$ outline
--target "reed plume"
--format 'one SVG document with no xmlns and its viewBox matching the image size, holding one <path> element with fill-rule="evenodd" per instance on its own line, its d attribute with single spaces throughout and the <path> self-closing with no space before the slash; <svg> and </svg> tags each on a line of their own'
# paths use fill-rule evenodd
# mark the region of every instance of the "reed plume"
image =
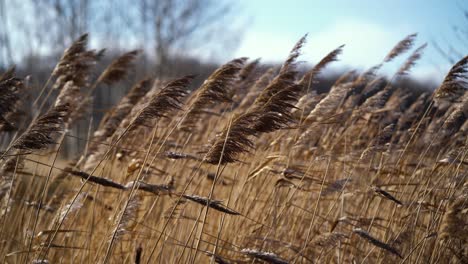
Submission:
<svg viewBox="0 0 468 264">
<path fill-rule="evenodd" d="M 304 74 L 304 75 L 299 82 L 299 84 L 304 86 L 305 90 L 307 90 L 308 91 L 311 85 L 316 82 L 316 78 L 329 63 L 333 62 L 338 60 L 338 57 L 342 52 L 344 45 L 342 45 L 332 51 L 323 58 L 310 70 Z"/>
<path fill-rule="evenodd" d="M 139 50 L 134 50 L 125 53 L 113 61 L 104 71 L 100 76 L 97 81 L 97 83 L 104 83 L 108 85 L 111 85 L 120 81 L 126 78 L 136 58 L 140 52 Z"/>
<path fill-rule="evenodd" d="M 188 93 L 187 88 L 194 76 L 190 75 L 171 81 L 164 86 L 160 91 L 156 93 L 153 97 L 144 107 L 140 113 L 136 116 L 132 122 L 132 127 L 134 128 L 142 125 L 146 125 L 153 120 L 157 118 L 167 117 L 165 116 L 171 111 L 181 109 L 182 100 Z"/>
<path fill-rule="evenodd" d="M 64 126 L 67 121 L 68 117 L 70 113 L 70 108 L 68 104 L 64 104 L 53 108 L 46 113 L 39 117 L 31 127 L 20 136 L 13 146 L 13 148 L 24 151 L 27 150 L 32 151 L 47 149 L 50 145 L 55 143 L 54 134 L 57 134 L 63 131 Z"/>
<path fill-rule="evenodd" d="M 466 213 L 468 206 L 468 200 L 466 195 L 460 195 L 452 200 L 447 207 L 442 219 L 440 227 L 440 236 L 442 240 L 449 240 L 460 239 L 463 241 L 465 246 L 468 242 L 468 231 L 467 224 Z"/>
<path fill-rule="evenodd" d="M 217 70 L 208 77 L 203 84 L 193 96 L 190 102 L 186 112 L 178 128 L 185 130 L 194 127 L 206 109 L 215 105 L 220 102 L 231 102 L 231 90 L 232 86 L 239 76 L 244 64 L 247 60 L 247 58 L 239 58 L 231 61 L 217 69 Z"/>
<path fill-rule="evenodd" d="M 245 65 L 239 73 L 239 82 L 243 82 L 252 77 L 252 76 L 254 72 L 258 67 L 260 62 L 260 58 L 258 58 Z"/>
<path fill-rule="evenodd" d="M 384 62 L 389 62 L 401 54 L 405 52 L 410 49 L 411 49 L 417 36 L 417 32 L 409 35 L 395 45 L 392 49 L 387 55 L 384 59 Z"/>
<path fill-rule="evenodd" d="M 15 69 L 11 68 L 0 77 L 0 131 L 10 131 L 15 129 L 14 124 L 8 120 L 10 115 L 14 113 L 17 109 L 19 102 L 21 98 L 21 94 L 25 87 L 24 82 L 21 78 L 14 77 L 14 73 Z"/>
<path fill-rule="evenodd" d="M 276 73 L 276 69 L 273 67 L 271 68 L 270 68 L 258 78 L 252 86 L 249 91 L 244 97 L 240 103 L 238 107 L 239 110 L 244 110 L 251 106 L 263 89 L 268 86 L 268 85 L 273 79 Z"/>
<path fill-rule="evenodd" d="M 294 83 L 297 73 L 295 69 L 296 60 L 305 41 L 305 35 L 295 45 L 281 69 L 279 74 L 275 78 L 258 96 L 251 107 L 244 113 L 235 117 L 232 124 L 228 124 L 216 138 L 205 156 L 204 161 L 211 164 L 223 164 L 236 162 L 239 154 L 247 152 L 255 146 L 250 137 L 286 128 L 295 121 L 291 111 L 299 99 L 304 86 Z"/>
<path fill-rule="evenodd" d="M 97 52 L 93 50 L 87 50 L 88 38 L 88 34 L 84 34 L 69 47 L 64 53 L 61 59 L 52 72 L 51 77 L 57 77 L 53 89 L 61 89 L 66 82 L 73 81 L 76 85 L 80 87 L 88 85 L 89 75 L 92 68 L 102 56 L 102 52 Z"/>
<path fill-rule="evenodd" d="M 251 125 L 256 122 L 259 113 L 246 113 L 234 118 L 231 124 L 224 128 L 223 130 L 216 138 L 204 159 L 205 162 L 215 165 L 219 163 L 223 164 L 237 162 L 237 156 L 241 153 L 247 153 L 254 148 L 254 143 L 250 137 L 256 135 L 257 131 Z"/>
<path fill-rule="evenodd" d="M 434 93 L 433 99 L 436 105 L 442 106 L 456 102 L 464 95 L 467 90 L 467 78 L 466 74 L 468 71 L 468 56 L 466 56 L 459 61 L 451 68 L 449 72 L 445 77 L 441 85 L 437 89 Z"/>
<path fill-rule="evenodd" d="M 408 74 L 411 69 L 422 56 L 423 49 L 424 50 L 427 46 L 427 42 L 419 47 L 413 52 L 399 69 L 396 74 L 397 76 L 406 75 Z"/>
<path fill-rule="evenodd" d="M 295 71 L 296 66 L 297 62 L 297 58 L 301 55 L 301 51 L 306 42 L 308 34 L 306 34 L 298 40 L 290 52 L 288 57 L 281 67 L 279 75 L 281 75 L 288 72 Z"/>
</svg>

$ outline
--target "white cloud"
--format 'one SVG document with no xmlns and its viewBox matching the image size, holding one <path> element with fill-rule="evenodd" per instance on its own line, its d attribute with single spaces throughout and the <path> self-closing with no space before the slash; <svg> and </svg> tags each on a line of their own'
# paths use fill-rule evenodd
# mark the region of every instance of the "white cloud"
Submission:
<svg viewBox="0 0 468 264">
<path fill-rule="evenodd" d="M 312 63 L 316 62 L 329 52 L 340 45 L 345 44 L 343 53 L 340 57 L 340 62 L 334 64 L 333 68 L 347 66 L 360 69 L 369 67 L 381 62 L 384 57 L 396 43 L 407 35 L 413 33 L 410 28 L 404 26 L 389 28 L 376 24 L 354 19 L 342 19 L 327 27 L 317 32 L 309 32 L 307 44 L 303 49 L 303 53 L 302 60 Z M 247 56 L 252 58 L 261 57 L 264 62 L 281 62 L 287 57 L 288 53 L 297 40 L 302 36 L 298 34 L 278 32 L 278 35 L 271 32 L 256 32 L 254 27 L 247 33 L 243 42 L 235 56 Z M 414 76 L 439 81 L 442 79 L 443 75 L 434 65 L 420 63 L 413 69 Z M 405 56 L 403 56 L 384 68 L 383 73 L 390 74 L 394 73 Z"/>
<path fill-rule="evenodd" d="M 342 44 L 346 45 L 344 54 L 342 56 L 343 63 L 348 63 L 359 66 L 369 66 L 374 64 L 383 58 L 386 49 L 407 34 L 396 32 L 389 32 L 384 28 L 374 24 L 352 20 L 343 20 L 336 23 L 317 32 L 309 32 L 308 42 L 306 47 L 303 49 L 304 53 L 303 58 L 307 60 L 316 61 L 333 49 Z M 290 33 L 286 34 L 279 32 L 275 34 L 271 32 L 257 32 L 253 29 L 247 35 L 237 53 L 237 55 L 252 56 L 260 56 L 267 61 L 280 61 L 285 58 L 294 44 L 301 36 Z"/>
<path fill-rule="evenodd" d="M 249 31 L 243 40 L 241 45 L 236 53 L 236 57 L 245 56 L 253 58 L 261 57 L 263 62 L 276 62 L 284 60 L 287 57 L 290 50 L 301 36 L 297 36 L 292 34 L 281 34 L 283 33 L 276 34 L 269 32 L 261 32 Z"/>
</svg>

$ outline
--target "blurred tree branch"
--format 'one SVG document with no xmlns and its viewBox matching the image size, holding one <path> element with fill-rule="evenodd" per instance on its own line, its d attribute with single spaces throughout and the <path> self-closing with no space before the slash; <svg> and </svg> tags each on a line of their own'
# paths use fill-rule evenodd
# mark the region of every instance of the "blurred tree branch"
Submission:
<svg viewBox="0 0 468 264">
<path fill-rule="evenodd" d="M 243 19 L 233 12 L 236 7 L 232 0 L 124 0 L 120 1 L 104 0 L 100 1 L 80 0 L 10 0 L 6 6 L 4 0 L 0 0 L 0 13 L 2 21 L 6 21 L 7 14 L 15 29 L 15 35 L 8 34 L 0 28 L 0 40 L 2 55 L 9 54 L 8 47 L 4 44 L 10 35 L 9 42 L 15 47 L 15 43 L 31 43 L 22 50 L 21 57 L 28 56 L 41 56 L 60 53 L 72 41 L 85 32 L 91 33 L 91 43 L 116 49 L 142 48 L 146 51 L 148 56 L 152 56 L 160 67 L 160 71 L 170 69 L 168 58 L 172 56 L 184 56 L 195 50 L 200 50 L 201 46 L 209 46 L 210 50 L 223 49 L 223 37 L 236 34 L 236 38 L 228 39 L 229 45 L 235 45 L 236 41 L 240 39 L 238 29 L 234 25 Z M 21 52 L 18 48 L 15 53 Z"/>
</svg>

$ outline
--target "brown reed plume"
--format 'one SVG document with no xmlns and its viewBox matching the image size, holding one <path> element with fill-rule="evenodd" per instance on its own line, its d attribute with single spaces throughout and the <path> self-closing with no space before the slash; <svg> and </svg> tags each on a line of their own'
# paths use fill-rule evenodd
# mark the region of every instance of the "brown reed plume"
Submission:
<svg viewBox="0 0 468 264">
<path fill-rule="evenodd" d="M 253 129 L 259 133 L 270 133 L 282 129 L 289 128 L 291 124 L 295 122 L 295 120 L 291 113 L 302 94 L 303 90 L 303 86 L 299 84 L 293 84 L 283 89 L 270 97 L 270 99 L 261 106 L 254 105 L 252 111 L 258 113 L 258 117 L 253 125 Z"/>
<path fill-rule="evenodd" d="M 292 71 L 281 72 L 271 81 L 269 85 L 265 87 L 255 100 L 251 108 L 253 109 L 260 108 L 270 100 L 270 98 L 282 90 L 295 84 L 295 80 L 298 72 L 292 70 Z M 291 66 L 288 68 L 291 69 Z"/>
<path fill-rule="evenodd" d="M 241 82 L 245 81 L 252 76 L 254 72 L 257 68 L 260 62 L 260 58 L 258 58 L 245 65 L 239 73 L 239 81 Z"/>
<path fill-rule="evenodd" d="M 99 59 L 99 55 L 93 50 L 85 51 L 81 53 L 75 54 L 76 55 L 63 63 L 67 63 L 56 70 L 55 74 L 57 74 L 57 78 L 53 86 L 54 89 L 61 89 L 66 82 L 72 81 L 81 87 L 88 85 L 90 74 L 92 68 L 96 63 Z"/>
<path fill-rule="evenodd" d="M 244 64 L 247 60 L 247 58 L 239 58 L 231 61 L 222 66 L 209 76 L 198 90 L 193 96 L 190 101 L 186 112 L 178 128 L 185 130 L 194 127 L 197 123 L 199 119 L 205 111 L 208 108 L 215 105 L 220 102 L 231 102 L 231 94 L 230 89 L 239 76 L 239 74 L 242 69 Z"/>
<path fill-rule="evenodd" d="M 233 99 L 237 106 L 245 97 L 251 87 L 257 80 L 258 71 L 258 67 L 260 63 L 260 57 L 250 62 L 244 66 L 238 75 L 238 80 L 234 83 L 234 87 L 230 90 L 231 94 L 229 97 Z"/>
<path fill-rule="evenodd" d="M 328 64 L 338 60 L 338 56 L 341 54 L 343 49 L 345 45 L 342 45 L 332 51 L 323 58 L 310 70 L 304 74 L 304 75 L 299 82 L 299 84 L 304 86 L 305 90 L 309 90 L 310 86 L 315 82 L 317 77 Z"/>
<path fill-rule="evenodd" d="M 458 104 L 453 105 L 453 109 L 446 119 L 445 119 L 443 124 L 442 127 L 442 132 L 444 136 L 445 137 L 449 137 L 458 132 L 464 124 L 468 119 L 468 93 L 465 93 L 465 94 L 461 100 L 462 102 Z"/>
<path fill-rule="evenodd" d="M 278 75 L 269 83 L 258 96 L 252 106 L 253 109 L 258 108 L 262 106 L 269 101 L 271 97 L 282 90 L 295 84 L 296 79 L 298 74 L 297 69 L 297 61 L 296 61 L 300 54 L 302 48 L 305 43 L 307 36 L 307 34 L 298 41 L 290 52 L 288 58 L 283 64 Z"/>
<path fill-rule="evenodd" d="M 346 96 L 351 89 L 353 84 L 351 83 L 343 83 L 345 84 L 340 84 L 336 86 L 333 86 L 329 92 L 323 99 L 319 101 L 315 107 L 308 115 L 305 119 L 303 123 L 310 124 L 319 120 L 328 118 L 333 115 L 340 105 L 345 100 Z"/>
<path fill-rule="evenodd" d="M 109 187 L 122 190 L 125 190 L 126 188 L 125 186 L 114 181 L 113 180 L 102 177 L 98 177 L 87 173 L 82 171 L 78 171 L 67 168 L 67 169 L 63 170 L 65 171 L 70 174 L 70 175 L 79 177 L 90 182 L 92 182 L 105 187 Z"/>
<path fill-rule="evenodd" d="M 399 131 L 405 131 L 410 128 L 413 123 L 424 110 L 428 103 L 430 94 L 428 93 L 422 93 L 415 101 L 405 112 L 400 118 L 398 121 L 397 127 Z"/>
<path fill-rule="evenodd" d="M 86 33 L 81 36 L 74 42 L 73 42 L 71 46 L 64 51 L 64 53 L 56 66 L 52 72 L 52 76 L 58 76 L 62 74 L 67 71 L 67 68 L 71 61 L 75 60 L 77 56 L 78 55 L 86 51 L 88 43 L 88 39 L 89 35 Z"/>
<path fill-rule="evenodd" d="M 65 51 L 60 60 L 52 72 L 51 77 L 57 77 L 53 88 L 60 89 L 67 81 L 72 81 L 80 87 L 88 85 L 89 74 L 91 69 L 102 56 L 104 51 L 97 52 L 93 50 L 87 50 L 88 40 L 88 34 L 85 34 L 80 37 Z"/>
<path fill-rule="evenodd" d="M 357 77 L 359 77 L 357 70 L 353 70 L 355 69 L 347 71 L 340 76 L 339 77 L 335 82 L 333 85 L 334 86 L 342 85 L 342 84 L 355 81 Z"/>
<path fill-rule="evenodd" d="M 73 111 L 78 110 L 77 107 L 82 103 L 83 97 L 80 91 L 80 87 L 76 86 L 73 81 L 68 81 L 63 87 L 56 99 L 54 105 L 55 107 L 68 104 L 72 112 Z"/>
<path fill-rule="evenodd" d="M 394 91 L 394 82 L 396 81 L 404 75 L 408 74 L 411 69 L 422 56 L 422 52 L 428 44 L 424 44 L 417 48 L 405 61 L 399 69 L 395 74 L 392 80 L 386 84 L 384 88 L 369 98 L 364 102 L 360 108 L 361 111 L 368 112 L 374 112 L 384 107 L 386 103 Z"/>
<path fill-rule="evenodd" d="M 137 116 L 133 119 L 132 124 L 132 129 L 142 125 L 148 125 L 152 121 L 157 118 L 166 117 L 169 111 L 181 109 L 182 100 L 188 93 L 188 86 L 195 76 L 191 75 L 168 82 L 162 89 L 157 92 L 145 106 Z"/>
<path fill-rule="evenodd" d="M 204 159 L 205 162 L 215 165 L 219 163 L 223 164 L 236 162 L 238 161 L 237 156 L 242 153 L 247 153 L 254 148 L 254 142 L 249 138 L 258 132 L 251 125 L 255 123 L 259 116 L 257 112 L 253 113 L 245 113 L 234 118 L 231 124 L 225 127 L 222 132 L 218 135 L 210 148 Z"/>
<path fill-rule="evenodd" d="M 0 172 L 2 176 L 0 180 L 0 200 L 2 199 L 7 202 L 10 198 L 10 189 L 12 188 L 13 184 L 14 175 L 17 170 L 24 167 L 24 160 L 19 158 L 15 156 L 11 156 L 5 158 L 1 165 Z M 1 209 L 5 212 L 0 212 L 3 216 L 10 208 L 10 204 L 6 204 L 5 207 Z"/>
<path fill-rule="evenodd" d="M 467 90 L 467 78 L 466 74 L 468 71 L 468 56 L 466 56 L 459 61 L 451 68 L 449 72 L 445 77 L 442 83 L 434 93 L 433 99 L 436 104 L 441 106 L 459 101 L 459 100 L 464 94 Z"/>
<path fill-rule="evenodd" d="M 16 70 L 16 66 L 12 66 L 9 68 L 4 72 L 0 75 L 0 82 L 5 80 L 13 78 L 15 75 Z"/>
<path fill-rule="evenodd" d="M 133 131 L 142 126 L 151 126 L 155 119 L 166 117 L 169 112 L 181 109 L 182 99 L 189 93 L 187 88 L 194 76 L 190 75 L 168 82 L 163 88 L 156 90 L 154 86 L 159 85 L 158 81 L 154 81 L 153 91 L 147 94 L 148 98 L 140 107 L 136 108 L 137 107 L 132 108 L 131 113 L 127 115 L 112 135 L 120 140 L 126 134 L 128 130 Z M 102 145 L 97 146 L 93 152 L 89 154 L 84 162 L 84 171 L 95 168 L 97 164 L 99 164 L 106 154 L 109 148 L 101 144 Z M 107 138 L 111 141 L 116 138 Z"/>
<path fill-rule="evenodd" d="M 468 197 L 465 193 L 465 195 L 461 195 L 452 199 L 448 205 L 446 210 L 443 216 L 440 227 L 440 236 L 442 240 L 452 240 L 459 239 L 463 241 L 465 246 L 468 241 L 468 233 L 467 224 L 466 213 L 468 206 Z"/>
<path fill-rule="evenodd" d="M 46 113 L 39 117 L 31 127 L 21 135 L 15 143 L 14 142 L 13 148 L 24 151 L 27 150 L 32 151 L 45 149 L 49 147 L 50 145 L 55 143 L 54 135 L 62 132 L 71 110 L 69 104 L 60 105 L 53 108 Z"/>
<path fill-rule="evenodd" d="M 16 111 L 19 102 L 21 98 L 21 93 L 24 89 L 24 82 L 21 78 L 14 77 L 15 68 L 13 67 L 6 72 L 0 76 L 0 131 L 10 131 L 15 129 L 15 125 L 11 122 L 14 120 L 9 121 L 9 115 Z"/>
<path fill-rule="evenodd" d="M 126 78 L 136 58 L 140 52 L 139 50 L 134 50 L 125 53 L 113 61 L 104 71 L 100 76 L 97 81 L 97 83 L 104 83 L 110 85 L 118 82 Z"/>
<path fill-rule="evenodd" d="M 392 60 L 401 54 L 407 51 L 408 50 L 412 47 L 417 36 L 417 32 L 409 35 L 395 45 L 393 48 L 387 55 L 384 59 L 384 62 L 388 62 Z"/>
<path fill-rule="evenodd" d="M 422 56 L 423 51 L 427 46 L 427 42 L 416 49 L 408 58 L 399 69 L 396 74 L 397 76 L 406 75 L 408 74 L 412 67 L 414 67 L 416 63 Z"/>
<path fill-rule="evenodd" d="M 93 135 L 89 144 L 88 149 L 89 152 L 94 152 L 97 148 L 100 143 L 106 141 L 107 138 L 111 137 L 123 121 L 129 114 L 134 107 L 149 91 L 154 81 L 154 80 L 148 78 L 142 80 L 134 85 L 127 94 L 118 104 L 115 108 L 106 113 L 100 125 Z"/>
<path fill-rule="evenodd" d="M 125 207 L 120 210 L 119 215 L 115 217 L 114 221 L 115 229 L 112 234 L 109 240 L 114 243 L 117 241 L 121 240 L 124 235 L 132 231 L 137 224 L 136 220 L 138 216 L 138 212 L 141 210 L 140 207 L 142 203 L 142 197 L 138 194 L 134 194 L 130 199 Z"/>
<path fill-rule="evenodd" d="M 291 113 L 290 113 L 299 99 L 302 91 L 303 86 L 294 83 L 297 73 L 295 69 L 296 60 L 305 41 L 305 35 L 296 44 L 290 53 L 279 74 L 259 95 L 246 113 L 236 116 L 233 120 L 232 124 L 228 124 L 221 133 L 217 135 L 214 141 L 205 157 L 204 161 L 211 164 L 223 164 L 236 162 L 239 154 L 247 152 L 254 147 L 253 142 L 250 137 L 274 131 L 288 127 L 290 123 L 295 121 Z"/>
<path fill-rule="evenodd" d="M 249 90 L 249 91 L 244 97 L 240 103 L 238 107 L 239 110 L 244 110 L 251 106 L 263 89 L 268 86 L 270 82 L 271 82 L 275 75 L 277 70 L 273 67 L 271 68 L 270 68 L 258 78 Z"/>
<path fill-rule="evenodd" d="M 347 105 L 353 107 L 361 104 L 370 96 L 365 96 L 361 94 L 362 90 L 373 80 L 376 78 L 377 73 L 384 64 L 390 62 L 394 59 L 407 51 L 413 47 L 417 34 L 411 34 L 406 37 L 402 40 L 397 43 L 384 58 L 383 62 L 373 66 L 368 69 L 360 74 L 358 78 L 354 81 L 353 85 L 348 94 L 350 102 L 347 102 Z M 412 66 L 407 65 L 411 68 Z"/>
<path fill-rule="evenodd" d="M 370 82 L 366 85 L 362 92 L 363 97 L 364 100 L 371 97 L 381 91 L 385 88 L 388 82 L 385 77 L 378 77 Z"/>
<path fill-rule="evenodd" d="M 279 75 L 283 74 L 287 72 L 295 71 L 296 66 L 297 62 L 297 58 L 301 55 L 301 51 L 306 42 L 308 34 L 305 34 L 304 36 L 300 38 L 298 42 L 296 42 L 296 43 L 290 52 L 288 57 L 281 67 Z"/>
<path fill-rule="evenodd" d="M 236 157 L 242 153 L 247 153 L 254 148 L 254 143 L 250 138 L 254 136 L 258 136 L 264 133 L 268 133 L 289 127 L 295 120 L 291 112 L 302 93 L 302 85 L 294 84 L 283 89 L 275 94 L 266 102 L 262 105 L 256 103 L 245 113 L 235 117 L 231 124 L 228 124 L 216 138 L 210 148 L 204 159 L 205 163 L 216 164 L 221 161 L 221 164 L 232 163 L 238 161 Z"/>
</svg>

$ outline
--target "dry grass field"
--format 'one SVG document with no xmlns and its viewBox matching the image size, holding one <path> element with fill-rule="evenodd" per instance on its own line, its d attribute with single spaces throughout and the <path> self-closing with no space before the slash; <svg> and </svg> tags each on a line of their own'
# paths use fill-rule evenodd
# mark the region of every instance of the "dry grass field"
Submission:
<svg viewBox="0 0 468 264">
<path fill-rule="evenodd" d="M 39 95 L 26 106 L 35 109 L 32 116 L 25 117 L 18 113 L 19 106 L 27 102 L 28 81 L 16 75 L 13 68 L 0 74 L 0 111 L 3 150 L 1 154 L 1 183 L 0 254 L 2 263 L 468 263 L 468 183 L 468 129 L 467 56 L 455 64 L 437 90 L 422 92 L 400 85 L 422 55 L 425 46 L 414 47 L 416 35 L 409 35 L 401 41 L 374 67 L 362 72 L 352 71 L 343 74 L 326 93 L 317 94 L 314 89 L 319 76 L 328 65 L 338 60 L 345 47 L 338 47 L 306 71 L 299 70 L 301 50 L 306 43 L 306 36 L 299 40 L 289 53 L 285 51 L 285 62 L 278 68 L 264 69 L 258 60 L 237 58 L 219 67 L 198 88 L 192 85 L 197 76 L 182 76 L 172 79 L 161 79 L 151 76 L 134 84 L 121 101 L 106 112 L 98 127 L 93 128 L 89 112 L 92 92 L 106 86 L 110 87 L 128 77 L 139 51 L 131 51 L 114 60 L 103 72 L 96 72 L 95 67 L 103 53 L 87 48 L 88 35 L 83 35 L 66 50 Z M 59 155 L 77 120 L 88 120 L 90 127 L 84 151 L 68 161 Z M 404 61 L 390 79 L 383 78 L 378 69 L 401 56 Z"/>
</svg>

